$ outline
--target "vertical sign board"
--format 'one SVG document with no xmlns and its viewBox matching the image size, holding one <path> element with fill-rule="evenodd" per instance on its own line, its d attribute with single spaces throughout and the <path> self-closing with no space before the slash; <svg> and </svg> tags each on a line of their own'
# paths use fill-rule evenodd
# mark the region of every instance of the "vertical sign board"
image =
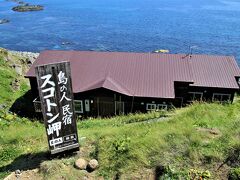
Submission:
<svg viewBox="0 0 240 180">
<path fill-rule="evenodd" d="M 35 67 L 38 84 L 40 100 L 41 100 L 42 111 L 48 140 L 49 147 L 51 154 L 54 154 L 69 150 L 75 149 L 79 149 L 76 121 L 73 98 L 70 64 L 69 62 L 61 62 L 63 63 L 49 64 Z"/>
</svg>

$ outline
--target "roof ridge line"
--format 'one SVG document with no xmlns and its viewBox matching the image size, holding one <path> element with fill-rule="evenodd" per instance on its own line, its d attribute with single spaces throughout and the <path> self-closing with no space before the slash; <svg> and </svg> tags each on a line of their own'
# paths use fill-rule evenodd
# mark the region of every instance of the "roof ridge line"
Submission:
<svg viewBox="0 0 240 180">
<path fill-rule="evenodd" d="M 108 76 L 105 77 L 105 81 L 103 82 L 103 86 L 105 82 L 108 81 L 111 83 L 120 90 L 119 88 L 120 88 L 125 91 L 126 91 L 128 95 L 133 95 L 135 94 L 131 93 L 131 91 L 120 83 L 116 81 L 116 80 L 112 78 L 108 75 Z"/>
</svg>

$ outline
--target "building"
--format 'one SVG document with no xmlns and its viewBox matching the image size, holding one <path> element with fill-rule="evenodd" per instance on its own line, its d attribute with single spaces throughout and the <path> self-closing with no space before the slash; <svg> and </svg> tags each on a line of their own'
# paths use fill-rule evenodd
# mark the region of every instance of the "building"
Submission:
<svg viewBox="0 0 240 180">
<path fill-rule="evenodd" d="M 70 61 L 72 75 L 72 80 L 76 112 L 85 116 L 106 116 L 119 114 L 139 111 L 144 112 L 152 110 L 166 109 L 172 106 L 180 107 L 194 101 L 209 101 L 232 102 L 235 94 L 239 89 L 240 70 L 234 58 L 229 56 L 192 55 L 178 54 L 137 53 L 115 52 L 70 51 L 43 51 L 34 63 L 26 75 L 30 82 L 33 95 L 36 99 L 34 100 L 36 108 L 38 101 L 38 89 L 35 74 L 35 66 L 40 65 L 65 61 Z"/>
</svg>

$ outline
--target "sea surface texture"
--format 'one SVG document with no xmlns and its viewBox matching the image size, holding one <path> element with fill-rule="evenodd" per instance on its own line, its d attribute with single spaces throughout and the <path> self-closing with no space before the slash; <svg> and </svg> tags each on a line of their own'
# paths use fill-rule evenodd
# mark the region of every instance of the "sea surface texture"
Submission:
<svg viewBox="0 0 240 180">
<path fill-rule="evenodd" d="M 10 23 L 0 25 L 0 47 L 16 50 L 37 52 L 48 49 L 83 50 L 110 51 L 147 52 L 151 52 L 157 49 L 166 49 L 173 53 L 190 53 L 189 46 L 195 46 L 192 49 L 193 53 L 203 54 L 226 55 L 234 55 L 240 64 L 240 0 L 23 0 L 31 4 L 38 4 L 43 5 L 45 9 L 43 11 L 29 12 L 15 12 L 10 9 L 18 4 L 17 3 L 4 0 L 0 0 L 0 19 L 9 19 Z"/>
</svg>

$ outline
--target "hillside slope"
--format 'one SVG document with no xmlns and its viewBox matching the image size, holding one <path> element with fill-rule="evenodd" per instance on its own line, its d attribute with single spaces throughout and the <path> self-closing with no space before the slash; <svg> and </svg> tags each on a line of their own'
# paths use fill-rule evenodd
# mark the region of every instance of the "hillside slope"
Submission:
<svg viewBox="0 0 240 180">
<path fill-rule="evenodd" d="M 8 110 L 16 100 L 27 93 L 29 87 L 23 77 L 17 75 L 14 69 L 10 66 L 11 62 L 4 60 L 5 55 L 0 56 L 0 80 L 1 86 L 0 105 L 4 103 L 4 107 L 0 111 L 0 179 L 17 170 L 22 170 L 22 177 L 27 176 L 33 179 L 81 179 L 84 177 L 90 179 L 96 179 L 100 177 L 106 179 L 227 179 L 230 173 L 234 179 L 239 178 L 240 156 L 240 111 L 240 102 L 238 99 L 232 104 L 223 105 L 219 104 L 196 103 L 186 108 L 174 110 L 170 112 L 155 112 L 147 114 L 133 114 L 106 119 L 89 119 L 86 121 L 78 121 L 78 130 L 80 139 L 81 149 L 78 153 L 70 156 L 60 157 L 50 160 L 47 154 L 47 144 L 44 126 L 40 123 L 31 119 L 21 117 L 15 114 L 9 113 Z M 89 160 L 96 157 L 100 165 L 98 170 L 91 173 L 85 171 L 81 171 L 74 168 L 74 162 L 79 156 Z M 14 89 L 11 83 L 19 78 L 20 88 Z M 163 114 L 168 116 L 167 118 L 159 119 Z M 26 98 L 21 101 L 24 105 Z"/>
</svg>

